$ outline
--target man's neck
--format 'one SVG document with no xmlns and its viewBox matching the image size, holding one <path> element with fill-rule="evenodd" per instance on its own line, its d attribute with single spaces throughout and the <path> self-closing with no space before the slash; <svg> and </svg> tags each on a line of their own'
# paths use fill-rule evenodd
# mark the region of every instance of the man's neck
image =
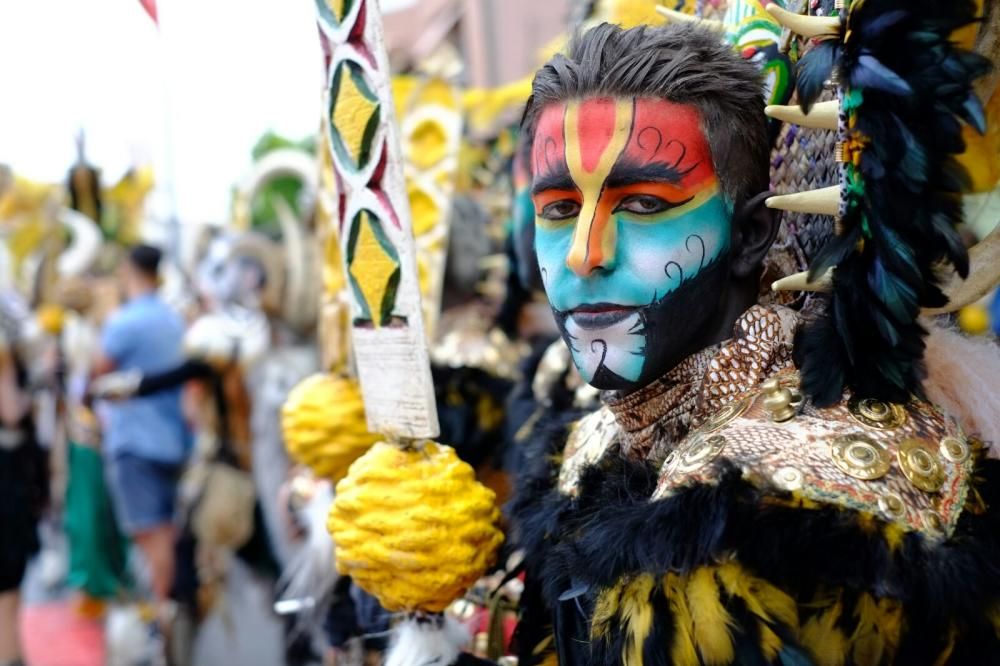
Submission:
<svg viewBox="0 0 1000 666">
<path fill-rule="evenodd" d="M 141 286 L 137 286 L 130 289 L 129 300 L 137 300 L 142 298 L 156 295 L 156 290 L 155 286 L 147 285 L 143 285 Z"/>
<path fill-rule="evenodd" d="M 680 351 L 671 367 L 662 375 L 643 385 L 618 392 L 617 395 L 622 398 L 642 390 L 651 384 L 659 381 L 692 356 L 708 348 L 730 339 L 737 321 L 745 312 L 759 301 L 756 286 L 751 287 L 745 283 L 731 283 L 726 295 L 716 307 L 716 315 L 707 321 L 698 334 L 692 337 L 691 343 Z"/>
</svg>

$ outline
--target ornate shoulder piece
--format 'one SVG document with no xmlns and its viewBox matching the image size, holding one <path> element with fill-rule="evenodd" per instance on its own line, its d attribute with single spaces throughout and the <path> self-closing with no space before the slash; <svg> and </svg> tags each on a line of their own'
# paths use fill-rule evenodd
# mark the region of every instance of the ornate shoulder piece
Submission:
<svg viewBox="0 0 1000 666">
<path fill-rule="evenodd" d="M 587 415 L 572 425 L 563 454 L 563 461 L 560 469 L 558 486 L 561 493 L 574 496 L 578 493 L 578 484 L 583 469 L 599 461 L 618 441 L 619 428 L 609 407 L 603 406 L 596 411 Z"/>
<path fill-rule="evenodd" d="M 830 407 L 820 408 L 804 402 L 798 390 L 799 378 L 794 372 L 775 377 L 730 404 L 689 435 L 665 460 L 653 500 L 662 499 L 693 483 L 710 483 L 718 477 L 723 461 L 739 466 L 745 478 L 763 490 L 775 492 L 776 498 L 850 509 L 881 517 L 907 531 L 919 531 L 933 537 L 950 536 L 964 506 L 972 472 L 975 444 L 966 439 L 957 423 L 932 404 L 916 399 L 904 404 L 849 397 Z"/>
</svg>

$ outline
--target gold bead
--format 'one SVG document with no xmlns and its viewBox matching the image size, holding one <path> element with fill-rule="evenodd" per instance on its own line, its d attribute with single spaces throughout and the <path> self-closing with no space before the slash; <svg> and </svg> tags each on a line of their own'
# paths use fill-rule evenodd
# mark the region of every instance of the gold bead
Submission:
<svg viewBox="0 0 1000 666">
<path fill-rule="evenodd" d="M 864 434 L 850 434 L 834 438 L 831 447 L 831 456 L 838 469 L 849 476 L 863 480 L 873 480 L 882 477 L 889 471 L 891 460 L 889 453 L 883 445 Z"/>
<path fill-rule="evenodd" d="M 764 408 L 769 414 L 772 421 L 777 422 L 784 422 L 794 418 L 796 412 L 792 405 L 793 396 L 789 389 L 781 386 L 777 378 L 771 378 L 762 384 L 762 388 L 765 394 L 764 403 Z"/>
<path fill-rule="evenodd" d="M 897 461 L 906 478 L 916 487 L 924 492 L 933 493 L 939 491 L 943 485 L 945 479 L 942 466 L 935 455 L 934 449 L 927 443 L 921 440 L 911 438 L 902 440 L 897 451 Z"/>
</svg>

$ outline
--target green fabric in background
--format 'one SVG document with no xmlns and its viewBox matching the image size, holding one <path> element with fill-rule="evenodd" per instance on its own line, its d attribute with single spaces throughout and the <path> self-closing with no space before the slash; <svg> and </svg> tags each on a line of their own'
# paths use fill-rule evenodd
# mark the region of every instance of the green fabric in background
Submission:
<svg viewBox="0 0 1000 666">
<path fill-rule="evenodd" d="M 70 442 L 68 456 L 68 480 L 64 516 L 64 525 L 69 547 L 69 560 L 68 585 L 98 599 L 112 599 L 131 587 L 127 568 L 129 541 L 118 529 L 105 483 L 102 454 L 94 448 Z"/>
</svg>

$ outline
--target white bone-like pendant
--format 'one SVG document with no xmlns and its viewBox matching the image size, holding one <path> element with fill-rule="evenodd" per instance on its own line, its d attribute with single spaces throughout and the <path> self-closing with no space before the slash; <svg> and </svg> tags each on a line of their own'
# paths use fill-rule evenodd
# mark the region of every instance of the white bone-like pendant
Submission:
<svg viewBox="0 0 1000 666">
<path fill-rule="evenodd" d="M 808 114 L 803 112 L 799 105 L 770 105 L 765 108 L 766 115 L 780 121 L 810 128 L 832 130 L 836 130 L 838 126 L 839 102 L 834 100 L 814 104 Z"/>
<path fill-rule="evenodd" d="M 808 276 L 808 271 L 793 274 L 775 281 L 771 285 L 771 291 L 801 291 L 822 292 L 829 291 L 832 286 L 832 281 L 833 269 L 831 268 L 814 281 L 810 282 Z"/>
<path fill-rule="evenodd" d="M 809 16 L 791 12 L 772 2 L 764 8 L 783 26 L 805 38 L 831 38 L 839 35 L 841 19 L 837 17 L 831 17 Z"/>
<path fill-rule="evenodd" d="M 772 196 L 766 199 L 765 203 L 768 208 L 785 210 L 791 212 L 818 214 L 835 216 L 839 215 L 840 201 L 840 189 L 838 185 L 824 188 L 789 194 Z"/>
</svg>

